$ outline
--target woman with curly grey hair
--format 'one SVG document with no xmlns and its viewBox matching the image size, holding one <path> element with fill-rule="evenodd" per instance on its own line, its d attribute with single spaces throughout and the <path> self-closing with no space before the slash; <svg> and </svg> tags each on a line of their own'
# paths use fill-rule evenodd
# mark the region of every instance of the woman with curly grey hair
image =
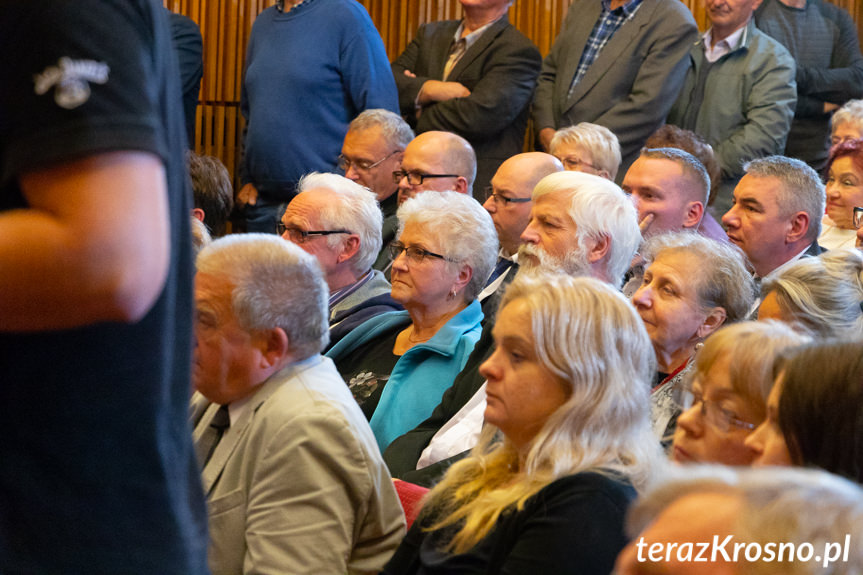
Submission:
<svg viewBox="0 0 863 575">
<path fill-rule="evenodd" d="M 462 368 L 480 335 L 483 315 L 477 298 L 493 268 L 498 250 L 497 236 L 490 216 L 478 202 L 469 196 L 453 192 L 424 192 L 404 202 L 398 210 L 399 226 L 398 239 L 389 246 L 393 260 L 391 297 L 404 306 L 405 311 L 382 314 L 358 326 L 328 351 L 369 420 L 382 452 L 392 440 L 426 419 Z"/>
<path fill-rule="evenodd" d="M 419 517 L 383 572 L 387 575 L 427 573 L 610 573 L 616 555 L 627 542 L 623 532 L 624 513 L 636 494 L 661 470 L 665 460 L 650 430 L 648 418 L 648 390 L 653 368 L 653 352 L 643 324 L 622 295 L 606 283 L 592 278 L 542 274 L 518 276 L 505 292 L 493 331 L 496 349 L 479 370 L 487 380 L 486 428 L 470 457 L 453 465 L 440 483 L 431 491 Z"/>
<path fill-rule="evenodd" d="M 632 301 L 645 324 L 656 354 L 657 372 L 653 388 L 651 417 L 654 430 L 658 438 L 670 438 L 680 409 L 673 398 L 673 389 L 692 368 L 695 351 L 705 339 L 723 325 L 745 319 L 752 307 L 755 296 L 755 286 L 741 252 L 731 245 L 711 240 L 692 232 L 661 234 L 648 240 L 643 250 L 646 266 L 642 284 L 632 296 Z"/>
</svg>

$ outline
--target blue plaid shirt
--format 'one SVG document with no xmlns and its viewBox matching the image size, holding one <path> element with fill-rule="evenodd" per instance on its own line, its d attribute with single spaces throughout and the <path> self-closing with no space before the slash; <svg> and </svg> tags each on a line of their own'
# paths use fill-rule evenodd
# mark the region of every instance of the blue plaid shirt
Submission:
<svg viewBox="0 0 863 575">
<path fill-rule="evenodd" d="M 596 59 L 601 51 L 614 34 L 625 22 L 633 17 L 641 4 L 643 0 L 630 0 L 620 7 L 612 10 L 610 6 L 612 0 L 601 0 L 602 10 L 599 18 L 595 24 L 585 46 L 575 75 L 567 96 L 571 96 L 573 89 L 586 73 L 590 66 Z"/>
</svg>

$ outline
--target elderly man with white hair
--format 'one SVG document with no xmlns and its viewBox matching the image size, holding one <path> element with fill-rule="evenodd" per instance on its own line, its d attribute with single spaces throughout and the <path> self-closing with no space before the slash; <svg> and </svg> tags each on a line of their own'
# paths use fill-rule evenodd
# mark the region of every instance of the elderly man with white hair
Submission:
<svg viewBox="0 0 863 575">
<path fill-rule="evenodd" d="M 624 274 L 641 241 L 636 210 L 632 202 L 616 184 L 599 176 L 573 171 L 562 171 L 547 176 L 538 182 L 533 192 L 529 222 L 521 237 L 523 243 L 518 252 L 519 274 L 532 274 L 534 270 L 553 271 L 574 276 L 592 276 L 619 288 Z M 410 431 L 395 439 L 384 452 L 384 458 L 394 476 L 423 485 L 434 483 L 454 460 L 461 457 L 476 444 L 482 427 L 485 404 L 485 380 L 476 369 L 493 351 L 491 332 L 495 322 L 490 320 L 484 324 L 482 334 L 466 364 L 429 418 Z"/>
<path fill-rule="evenodd" d="M 283 216 L 279 230 L 282 236 L 318 259 L 330 290 L 329 304 L 330 347 L 355 327 L 381 313 L 403 309 L 390 296 L 390 284 L 381 272 L 371 268 L 381 247 L 381 229 L 382 215 L 374 194 L 360 185 L 340 175 L 313 173 L 303 177 L 298 186 L 298 194 L 288 206 Z"/>
<path fill-rule="evenodd" d="M 404 534 L 404 516 L 368 423 L 330 360 L 319 355 L 327 341 L 327 287 L 315 258 L 293 245 L 267 233 L 226 236 L 207 247 L 198 255 L 195 294 L 196 315 L 192 410 L 193 436 L 208 504 L 210 540 L 208 562 L 214 575 L 237 575 L 251 573 L 376 573 L 383 566 Z"/>
</svg>

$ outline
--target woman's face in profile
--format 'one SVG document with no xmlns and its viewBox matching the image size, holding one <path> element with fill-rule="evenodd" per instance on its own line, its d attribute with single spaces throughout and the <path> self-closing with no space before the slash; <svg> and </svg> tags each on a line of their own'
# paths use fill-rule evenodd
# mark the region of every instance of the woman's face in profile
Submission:
<svg viewBox="0 0 863 575">
<path fill-rule="evenodd" d="M 679 463 L 719 463 L 729 465 L 750 465 L 755 455 L 744 443 L 745 439 L 763 418 L 764 406 L 757 406 L 734 390 L 729 372 L 731 357 L 726 353 L 719 356 L 706 373 L 696 373 L 691 384 L 691 399 L 678 419 L 673 441 L 672 458 Z"/>
<path fill-rule="evenodd" d="M 767 417 L 747 439 L 746 444 L 756 455 L 753 464 L 759 466 L 774 465 L 789 466 L 793 465 L 790 453 L 784 436 L 779 425 L 779 399 L 782 392 L 784 373 L 780 373 L 775 382 L 767 401 Z"/>
<path fill-rule="evenodd" d="M 846 229 L 854 229 L 853 220 L 853 207 L 858 206 L 863 206 L 863 176 L 854 165 L 851 157 L 843 156 L 836 159 L 830 167 L 826 184 L 826 191 L 827 195 L 826 210 L 828 216 L 838 227 Z"/>
<path fill-rule="evenodd" d="M 645 271 L 643 282 L 632 297 L 632 301 L 644 323 L 648 334 L 655 348 L 666 353 L 672 353 L 690 346 L 694 346 L 698 338 L 697 332 L 706 318 L 706 314 L 700 309 L 694 277 L 700 272 L 696 256 L 690 253 L 681 251 L 674 251 L 659 254 Z"/>
<path fill-rule="evenodd" d="M 541 362 L 536 353 L 529 308 L 523 300 L 517 299 L 508 303 L 499 313 L 493 331 L 495 346 L 494 353 L 479 367 L 480 374 L 487 379 L 485 421 L 499 428 L 518 449 L 527 446 L 549 418 L 570 396 L 570 388 L 568 382 L 556 376 Z"/>
</svg>

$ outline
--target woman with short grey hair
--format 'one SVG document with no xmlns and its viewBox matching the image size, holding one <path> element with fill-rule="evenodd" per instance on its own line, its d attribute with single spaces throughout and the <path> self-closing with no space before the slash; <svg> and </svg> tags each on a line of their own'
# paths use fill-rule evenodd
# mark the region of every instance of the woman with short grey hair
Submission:
<svg viewBox="0 0 863 575">
<path fill-rule="evenodd" d="M 653 393 L 651 419 L 658 438 L 668 438 L 673 431 L 679 409 L 673 398 L 672 390 L 693 367 L 695 352 L 704 340 L 723 325 L 745 319 L 749 313 L 755 298 L 755 283 L 747 270 L 742 252 L 732 245 L 708 239 L 692 231 L 659 235 L 648 240 L 642 253 L 646 263 L 642 284 L 632 296 L 632 301 L 645 324 L 656 354 L 657 372 Z"/>
<path fill-rule="evenodd" d="M 382 451 L 393 440 L 426 419 L 462 368 L 480 335 L 483 314 L 477 298 L 492 271 L 498 251 L 497 237 L 491 218 L 478 202 L 469 196 L 453 192 L 424 192 L 406 201 L 398 210 L 399 238 L 389 246 L 393 257 L 391 297 L 403 305 L 406 311 L 382 314 L 362 324 L 346 336 L 327 353 L 335 362 L 370 422 Z"/>
</svg>

